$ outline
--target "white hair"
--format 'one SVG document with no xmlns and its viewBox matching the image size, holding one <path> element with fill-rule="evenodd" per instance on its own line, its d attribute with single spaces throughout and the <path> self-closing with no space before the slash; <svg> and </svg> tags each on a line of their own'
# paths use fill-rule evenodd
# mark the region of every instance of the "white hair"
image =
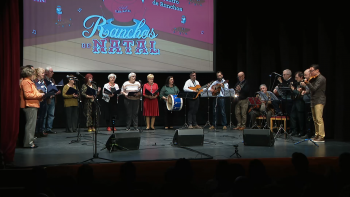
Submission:
<svg viewBox="0 0 350 197">
<path fill-rule="evenodd" d="M 289 69 L 285 69 L 284 72 L 285 70 L 287 74 L 292 75 L 292 71 Z"/>
<path fill-rule="evenodd" d="M 52 67 L 46 67 L 45 70 L 46 72 L 50 71 L 51 68 L 52 70 Z"/>
<path fill-rule="evenodd" d="M 263 85 L 264 86 L 267 88 L 268 87 L 264 84 L 261 84 L 259 87 L 259 91 Z"/>
<path fill-rule="evenodd" d="M 131 76 L 135 75 L 135 76 L 137 75 L 133 72 L 132 72 L 128 75 L 128 79 L 130 79 Z"/>
<path fill-rule="evenodd" d="M 113 73 L 112 73 L 108 75 L 108 80 L 112 77 L 114 77 L 116 80 L 117 76 Z"/>
</svg>

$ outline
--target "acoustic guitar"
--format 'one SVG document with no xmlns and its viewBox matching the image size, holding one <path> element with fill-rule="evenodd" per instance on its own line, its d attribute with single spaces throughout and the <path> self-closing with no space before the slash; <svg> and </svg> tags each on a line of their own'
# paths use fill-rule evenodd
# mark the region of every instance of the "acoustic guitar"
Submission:
<svg viewBox="0 0 350 197">
<path fill-rule="evenodd" d="M 213 96 L 218 96 L 216 95 L 220 94 L 221 88 L 221 84 L 224 84 L 229 82 L 229 80 L 225 80 L 223 83 L 219 83 L 213 86 L 212 85 L 212 89 L 214 89 L 212 93 Z"/>
<path fill-rule="evenodd" d="M 187 87 L 190 89 L 194 91 L 198 91 L 196 97 L 192 99 L 196 99 L 199 95 L 199 94 L 203 92 L 203 89 L 208 87 L 215 81 L 211 81 L 211 82 L 203 86 L 197 85 L 194 87 Z"/>
</svg>

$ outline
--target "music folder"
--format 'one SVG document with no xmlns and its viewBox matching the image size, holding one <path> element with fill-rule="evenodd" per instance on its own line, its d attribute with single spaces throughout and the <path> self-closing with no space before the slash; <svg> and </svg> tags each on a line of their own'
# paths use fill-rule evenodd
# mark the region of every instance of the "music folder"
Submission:
<svg viewBox="0 0 350 197">
<path fill-rule="evenodd" d="M 54 93 L 58 92 L 58 90 L 56 86 L 52 83 L 50 83 L 47 87 L 47 92 L 54 92 Z"/>
<path fill-rule="evenodd" d="M 86 95 L 95 96 L 96 96 L 96 90 L 92 88 L 88 87 L 87 86 Z"/>
<path fill-rule="evenodd" d="M 177 96 L 179 98 L 185 98 L 186 99 L 187 98 L 194 99 L 198 93 L 196 92 L 179 92 Z"/>
<path fill-rule="evenodd" d="M 120 94 L 121 90 L 122 89 L 117 90 L 113 92 L 109 90 L 104 88 L 104 93 L 110 95 L 115 94 L 113 95 Z"/>
<path fill-rule="evenodd" d="M 137 96 L 135 95 L 139 92 L 130 92 L 129 91 L 128 96 Z"/>
<path fill-rule="evenodd" d="M 45 93 L 46 90 L 44 86 L 46 85 L 43 84 L 36 84 L 36 87 L 38 91 L 40 90 Z"/>
<path fill-rule="evenodd" d="M 261 105 L 262 104 L 259 98 L 255 97 L 248 97 L 248 98 L 250 105 Z"/>
<path fill-rule="evenodd" d="M 155 96 L 159 91 L 159 89 L 158 89 L 153 93 L 152 93 L 147 89 L 145 89 L 145 94 L 151 96 Z"/>
<path fill-rule="evenodd" d="M 57 86 L 64 86 L 63 79 L 57 84 L 55 85 Z"/>
<path fill-rule="evenodd" d="M 49 97 L 55 95 L 55 92 L 49 92 L 45 94 L 44 97 Z"/>
<path fill-rule="evenodd" d="M 71 87 L 70 86 L 66 93 L 68 95 L 78 94 L 78 90 L 75 89 Z"/>
</svg>

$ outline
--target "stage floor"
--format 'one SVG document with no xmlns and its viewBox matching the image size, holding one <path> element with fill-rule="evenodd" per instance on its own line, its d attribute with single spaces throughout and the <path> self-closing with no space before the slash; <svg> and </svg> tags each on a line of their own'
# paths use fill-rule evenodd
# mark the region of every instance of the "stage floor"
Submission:
<svg viewBox="0 0 350 197">
<path fill-rule="evenodd" d="M 140 150 L 114 151 L 110 153 L 107 149 L 101 150 L 112 133 L 107 131 L 106 128 L 100 128 L 99 134 L 97 134 L 97 150 L 99 157 L 109 159 L 116 162 L 123 161 L 171 160 L 180 158 L 195 159 L 205 158 L 222 159 L 228 159 L 235 150 L 233 146 L 238 144 L 239 154 L 244 158 L 280 158 L 291 157 L 293 152 L 302 152 L 308 157 L 319 157 L 338 156 L 342 153 L 350 150 L 350 143 L 332 140 L 326 140 L 326 143 L 318 143 L 319 147 L 308 141 L 295 145 L 291 140 L 287 140 L 278 137 L 273 147 L 257 146 L 244 146 L 242 131 L 230 130 L 223 131 L 220 129 L 215 132 L 204 128 L 204 146 L 194 146 L 188 147 L 189 149 L 172 146 L 172 139 L 176 130 L 166 130 L 158 128 L 155 130 L 145 130 L 141 135 Z M 93 150 L 92 133 L 88 133 L 86 129 L 82 129 L 82 136 L 81 140 L 88 140 L 88 142 L 70 143 L 73 140 L 77 139 L 77 133 L 65 133 L 63 129 L 54 129 L 58 134 L 51 134 L 47 137 L 36 139 L 35 144 L 39 146 L 37 149 L 17 148 L 15 153 L 14 164 L 19 167 L 26 167 L 44 165 L 73 164 L 80 163 L 93 157 Z M 94 158 L 94 162 L 99 163 L 110 162 Z M 117 128 L 118 132 L 125 132 L 124 128 Z M 295 142 L 302 139 L 294 137 Z"/>
</svg>

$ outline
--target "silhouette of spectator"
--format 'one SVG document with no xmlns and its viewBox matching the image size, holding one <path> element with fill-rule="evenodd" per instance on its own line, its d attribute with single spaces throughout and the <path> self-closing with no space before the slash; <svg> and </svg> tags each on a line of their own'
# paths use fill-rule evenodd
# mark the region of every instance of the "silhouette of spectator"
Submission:
<svg viewBox="0 0 350 197">
<path fill-rule="evenodd" d="M 204 190 L 206 191 L 207 195 L 207 196 L 211 196 L 216 193 L 223 193 L 227 192 L 232 189 L 233 184 L 235 180 L 238 176 L 243 176 L 245 175 L 244 168 L 239 164 L 230 164 L 225 160 L 218 162 L 217 166 L 216 167 L 216 171 L 215 178 L 208 181 L 206 182 Z M 243 168 L 243 172 L 242 174 L 242 170 Z"/>
<path fill-rule="evenodd" d="M 197 196 L 202 196 L 204 195 L 196 186 L 191 183 L 193 178 L 194 173 L 191 164 L 189 160 L 182 158 L 178 159 L 175 165 L 174 169 L 171 169 L 167 171 L 165 176 L 170 181 L 164 184 L 162 188 L 159 190 L 159 194 L 157 195 L 164 197 L 176 197 L 180 196 L 185 197 L 190 196 L 188 197 Z M 173 179 L 174 181 L 171 180 Z"/>
<path fill-rule="evenodd" d="M 128 184 L 126 185 L 130 185 L 134 183 L 136 179 L 136 168 L 132 162 L 127 162 L 123 164 L 122 163 L 120 170 L 120 177 L 122 182 Z"/>
<path fill-rule="evenodd" d="M 48 181 L 46 172 L 44 168 L 45 167 L 41 167 L 37 166 L 32 169 L 32 174 L 31 181 L 29 181 L 27 186 L 26 187 L 22 192 L 22 196 L 55 196 L 53 192 L 48 187 Z"/>
<path fill-rule="evenodd" d="M 294 152 L 292 155 L 292 163 L 295 169 L 299 175 L 304 175 L 308 173 L 309 169 L 309 163 L 307 157 L 303 154 L 298 152 Z"/>
<path fill-rule="evenodd" d="M 255 160 L 250 161 L 249 168 L 249 179 L 254 189 L 255 188 L 260 188 L 264 186 L 272 183 L 272 181 L 267 174 L 264 164 L 259 160 L 255 159 Z"/>
<path fill-rule="evenodd" d="M 89 165 L 88 164 L 84 164 L 78 168 L 77 180 L 79 191 L 80 196 L 83 196 L 99 190 L 98 186 L 95 181 L 93 172 L 93 168 Z"/>
<path fill-rule="evenodd" d="M 343 189 L 345 186 L 350 185 L 350 153 L 346 152 L 344 153 L 342 153 L 339 157 L 339 164 L 340 172 L 338 176 L 338 181 L 339 189 Z"/>
</svg>

